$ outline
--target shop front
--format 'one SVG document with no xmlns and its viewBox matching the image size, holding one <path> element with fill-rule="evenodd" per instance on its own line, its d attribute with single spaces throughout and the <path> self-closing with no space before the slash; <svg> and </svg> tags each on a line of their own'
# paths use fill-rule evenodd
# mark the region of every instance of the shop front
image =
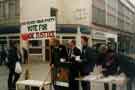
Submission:
<svg viewBox="0 0 135 90">
<path fill-rule="evenodd" d="M 0 27 L 0 48 L 3 44 L 5 48 L 9 48 L 9 46 L 11 42 L 11 41 L 15 41 L 19 43 L 20 43 L 20 41 L 19 36 L 20 38 L 19 34 L 20 30 L 19 32 L 19 26 L 10 26 L 6 27 L 2 26 L 4 27 Z"/>
<path fill-rule="evenodd" d="M 91 42 L 91 38 L 90 36 L 91 32 L 90 33 L 90 28 L 85 26 L 79 25 L 65 25 L 61 24 L 63 25 L 57 25 L 56 36 L 60 41 L 60 43 L 66 46 L 68 42 L 68 41 L 73 39 L 76 40 L 77 47 L 81 48 L 81 36 L 85 36 L 89 38 L 90 38 L 89 40 L 89 42 Z M 29 40 L 29 53 L 33 61 L 35 59 L 38 60 L 49 61 L 50 59 L 49 54 L 50 52 L 49 39 L 44 39 L 46 40 Z M 92 43 L 88 43 L 90 44 Z"/>
<path fill-rule="evenodd" d="M 90 44 L 89 42 L 90 46 L 92 44 L 91 42 L 91 29 L 89 27 L 81 25 L 66 25 L 60 24 L 62 25 L 57 25 L 56 36 L 60 40 L 61 44 L 67 45 L 68 40 L 75 39 L 77 43 L 77 45 L 80 49 L 81 45 L 81 36 L 85 36 L 89 38 L 90 38 L 89 40 Z M 24 44 L 29 47 L 28 48 L 30 59 L 30 60 L 43 61 L 48 61 L 50 59 L 49 56 L 50 49 L 49 46 L 49 40 L 47 39 L 41 39 L 37 40 L 28 40 L 28 42 Z M 22 49 L 24 45 L 22 47 L 20 40 L 20 27 L 18 26 L 13 26 L 15 27 L 10 28 L 12 27 L 8 27 L 2 28 L 0 29 L 1 33 L 0 31 L 0 45 L 4 45 L 7 48 L 9 48 L 10 44 L 10 41 L 13 40 L 17 41 L 20 45 Z"/>
<path fill-rule="evenodd" d="M 117 44 L 118 42 L 118 37 L 117 33 L 110 32 L 106 32 L 94 30 L 92 30 L 92 39 L 93 45 L 100 44 L 104 44 L 111 45 L 112 48 L 117 50 L 118 46 Z"/>
<path fill-rule="evenodd" d="M 134 41 L 133 43 L 134 36 L 132 34 L 124 33 L 121 32 L 118 37 L 119 47 L 119 52 L 123 52 L 127 54 L 135 53 L 134 52 Z"/>
</svg>

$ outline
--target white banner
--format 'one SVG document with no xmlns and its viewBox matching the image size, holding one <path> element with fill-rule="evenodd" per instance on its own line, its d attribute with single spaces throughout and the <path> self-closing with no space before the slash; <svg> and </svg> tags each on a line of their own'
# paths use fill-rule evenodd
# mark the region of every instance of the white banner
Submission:
<svg viewBox="0 0 135 90">
<path fill-rule="evenodd" d="M 31 21 L 23 22 L 21 24 L 21 35 L 23 40 L 28 39 L 32 40 L 41 39 L 45 39 L 51 37 L 55 37 L 56 35 L 56 21 L 54 17 L 47 17 L 49 18 L 44 18 Z"/>
</svg>

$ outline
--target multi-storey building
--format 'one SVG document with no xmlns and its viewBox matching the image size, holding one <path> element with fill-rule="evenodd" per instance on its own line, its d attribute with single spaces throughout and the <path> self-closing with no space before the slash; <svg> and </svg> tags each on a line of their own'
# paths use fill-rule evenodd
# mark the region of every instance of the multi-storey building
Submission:
<svg viewBox="0 0 135 90">
<path fill-rule="evenodd" d="M 123 50 L 130 51 L 131 48 L 132 50 L 133 44 L 133 40 L 132 42 L 134 30 L 134 16 L 135 14 L 134 7 L 135 9 L 134 5 L 127 0 L 93 0 L 93 14 L 92 12 L 93 19 L 92 23 L 97 27 L 105 27 L 103 28 L 108 30 L 106 31 L 109 31 L 117 33 L 118 37 L 119 46 L 119 50 Z M 123 41 L 124 39 L 124 43 Z"/>
<path fill-rule="evenodd" d="M 43 2 L 45 6 L 47 6 L 46 10 L 41 10 L 41 12 L 45 11 L 47 16 L 55 16 L 57 21 L 57 30 L 61 32 L 58 36 L 58 38 L 60 38 L 62 42 L 64 42 L 68 39 L 75 39 L 77 36 L 77 30 L 79 25 L 81 30 L 80 31 L 87 33 L 87 36 L 91 36 L 91 40 L 93 44 L 100 43 L 106 43 L 109 41 L 112 43 L 117 42 L 120 51 L 121 50 L 125 49 L 129 53 L 131 48 L 132 50 L 133 44 L 132 40 L 135 32 L 134 28 L 135 28 L 134 22 L 135 10 L 135 6 L 128 0 L 72 0 L 72 2 L 69 0 L 47 0 Z M 20 24 L 19 24 L 22 7 L 20 7 L 20 0 L 0 0 L 0 44 L 10 45 L 9 44 L 11 39 L 13 40 L 17 40 L 19 43 L 20 28 Z M 30 45 L 38 48 L 38 51 L 42 53 L 44 57 L 44 50 L 41 50 L 43 45 L 44 46 L 42 41 L 30 41 L 31 43 Z M 34 5 L 38 4 L 36 1 L 32 3 Z M 30 51 L 35 53 L 35 50 Z M 69 34 L 62 34 L 65 32 Z M 49 1 L 49 4 L 45 2 Z M 22 6 L 25 7 L 25 6 L 26 5 Z"/>
</svg>

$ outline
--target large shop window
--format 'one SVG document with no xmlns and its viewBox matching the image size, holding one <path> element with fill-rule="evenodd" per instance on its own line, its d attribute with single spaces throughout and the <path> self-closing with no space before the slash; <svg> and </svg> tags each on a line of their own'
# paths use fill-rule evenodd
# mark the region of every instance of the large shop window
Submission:
<svg viewBox="0 0 135 90">
<path fill-rule="evenodd" d="M 41 47 L 42 45 L 42 41 L 40 40 L 30 40 L 29 43 L 30 47 Z"/>
<path fill-rule="evenodd" d="M 58 18 L 58 16 L 57 18 L 58 10 L 55 8 L 51 8 L 50 14 L 51 16 L 56 18 L 56 23 Z"/>
</svg>

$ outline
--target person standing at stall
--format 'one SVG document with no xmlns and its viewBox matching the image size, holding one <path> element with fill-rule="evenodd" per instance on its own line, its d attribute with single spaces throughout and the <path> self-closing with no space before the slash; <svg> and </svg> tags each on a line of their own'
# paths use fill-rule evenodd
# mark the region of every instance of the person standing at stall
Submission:
<svg viewBox="0 0 135 90">
<path fill-rule="evenodd" d="M 81 68 L 80 72 L 81 76 L 86 76 L 90 74 L 90 72 L 92 72 L 96 61 L 97 55 L 97 53 L 95 49 L 89 47 L 88 44 L 88 38 L 84 36 L 82 36 L 81 39 L 82 50 L 81 57 Z M 90 90 L 91 89 L 90 84 L 90 82 L 83 81 L 81 82 L 82 88 L 84 90 Z"/>
<path fill-rule="evenodd" d="M 105 60 L 102 66 L 103 70 L 103 75 L 106 76 L 113 75 L 117 75 L 118 71 L 118 65 L 117 58 L 115 56 L 115 52 L 113 50 L 109 49 L 106 54 Z M 112 90 L 116 90 L 116 84 L 112 84 Z M 105 84 L 106 89 L 105 90 L 109 90 L 109 86 L 108 84 Z M 107 88 L 108 88 L 108 89 L 107 89 Z"/>
<path fill-rule="evenodd" d="M 79 48 L 77 48 L 76 43 L 76 41 L 75 40 L 71 40 L 70 42 L 69 40 L 69 46 L 68 55 L 69 59 L 68 57 L 69 60 L 68 60 L 71 64 L 71 68 L 72 66 L 70 73 L 71 71 L 70 84 L 70 90 L 79 90 L 79 82 L 76 80 L 74 79 L 77 78 L 79 75 L 79 65 L 81 52 Z"/>
<path fill-rule="evenodd" d="M 8 85 L 8 90 L 16 90 L 16 83 L 20 76 L 21 72 L 17 72 L 16 70 L 17 66 L 16 68 L 16 63 L 20 63 L 21 65 L 21 55 L 19 47 L 17 43 L 18 42 L 13 42 L 12 40 L 11 45 L 11 46 L 8 52 L 8 66 L 9 70 Z"/>
<path fill-rule="evenodd" d="M 99 49 L 99 53 L 100 53 L 98 57 L 97 66 L 100 66 L 102 68 L 102 72 L 105 78 L 106 77 L 110 75 L 116 75 L 117 73 L 118 64 L 117 57 L 115 55 L 115 51 L 110 49 L 105 45 L 101 45 Z M 109 90 L 109 84 L 107 83 L 104 84 L 104 89 L 107 90 Z M 114 83 L 112 86 L 112 90 L 116 90 L 116 86 Z"/>
<path fill-rule="evenodd" d="M 54 89 L 55 90 L 61 90 L 61 87 L 57 86 L 56 84 L 56 80 L 55 79 L 57 78 L 55 78 L 57 74 L 56 75 L 57 71 L 57 70 L 60 65 L 60 63 L 65 62 L 66 62 L 67 54 L 66 47 L 64 45 L 60 45 L 60 43 L 58 39 L 54 38 L 53 37 L 50 41 L 51 49 L 51 59 L 50 64 L 52 77 L 52 81 Z"/>
</svg>

